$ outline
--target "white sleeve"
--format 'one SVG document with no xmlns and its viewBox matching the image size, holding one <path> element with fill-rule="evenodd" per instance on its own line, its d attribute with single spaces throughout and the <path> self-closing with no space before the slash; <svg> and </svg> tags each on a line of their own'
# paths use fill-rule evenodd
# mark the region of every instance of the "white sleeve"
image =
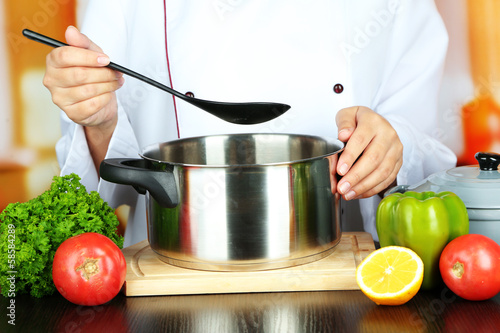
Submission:
<svg viewBox="0 0 500 333">
<path fill-rule="evenodd" d="M 82 184 L 86 187 L 88 191 L 97 190 L 98 184 L 98 176 L 90 154 L 83 127 L 75 123 L 68 118 L 65 113 L 61 111 L 61 129 L 62 135 L 56 145 L 56 152 L 59 165 L 61 169 L 61 175 L 66 175 L 74 173 L 80 176 Z"/>
<path fill-rule="evenodd" d="M 403 158 L 404 162 L 397 178 L 398 184 L 412 184 L 421 180 L 433 173 L 452 167 L 456 164 L 456 157 L 450 149 L 439 141 L 441 133 L 438 127 L 438 95 L 448 43 L 448 36 L 443 22 L 432 0 L 415 0 L 413 1 L 402 1 L 394 24 L 390 50 L 388 51 L 390 67 L 388 66 L 376 105 L 375 110 L 385 117 L 396 130 L 404 146 Z"/>
<path fill-rule="evenodd" d="M 401 1 L 397 10 L 389 46 L 383 80 L 374 102 L 374 110 L 386 118 L 397 132 L 404 146 L 403 157 L 403 164 L 397 177 L 398 185 L 411 185 L 438 171 L 450 168 L 456 165 L 456 155 L 439 140 L 442 133 L 438 127 L 438 94 L 448 42 L 448 36 L 441 18 L 432 0 Z M 379 195 L 360 200 L 361 213 L 363 217 L 365 230 L 371 233 L 378 241 L 375 226 L 375 213 L 380 200 Z"/>
<path fill-rule="evenodd" d="M 62 175 L 66 175 L 72 173 L 79 175 L 82 180 L 82 184 L 86 187 L 88 191 L 99 191 L 104 200 L 108 202 L 112 207 L 116 207 L 122 204 L 127 203 L 123 196 L 117 196 L 112 193 L 128 193 L 128 197 L 132 194 L 137 195 L 131 186 L 122 186 L 103 181 L 99 182 L 98 173 L 95 167 L 89 150 L 84 131 L 82 126 L 74 123 L 62 112 L 61 120 L 62 136 L 56 146 L 56 150 Z M 138 146 L 133 129 L 121 105 L 119 103 L 118 112 L 118 122 L 109 144 L 106 158 L 133 157 L 138 157 Z M 117 186 L 121 188 L 118 192 L 116 189 Z"/>
<path fill-rule="evenodd" d="M 136 137 L 133 129 L 124 110 L 119 102 L 118 113 L 118 122 L 109 144 L 107 153 L 105 158 L 140 158 L 138 154 L 139 149 Z M 105 181 L 101 179 L 99 183 L 98 190 L 101 196 L 111 207 L 115 208 L 123 204 L 135 206 L 138 194 L 132 186 L 126 185 L 121 185 Z"/>
</svg>

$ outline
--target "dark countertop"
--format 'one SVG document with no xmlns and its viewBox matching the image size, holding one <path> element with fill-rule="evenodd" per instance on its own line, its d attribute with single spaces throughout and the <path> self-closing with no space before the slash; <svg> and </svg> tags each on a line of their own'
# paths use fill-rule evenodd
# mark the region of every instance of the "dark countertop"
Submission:
<svg viewBox="0 0 500 333">
<path fill-rule="evenodd" d="M 90 307 L 77 306 L 67 301 L 58 294 L 40 299 L 18 294 L 15 299 L 15 327 L 8 324 L 9 298 L 0 297 L 0 305 L 3 314 L 0 321 L 0 332 L 216 332 L 360 332 L 500 332 L 500 294 L 487 301 L 474 302 L 460 299 L 445 287 L 434 291 L 421 291 L 405 305 L 393 307 L 376 305 L 359 291 L 302 292 L 206 295 L 148 297 L 127 297 L 121 294 L 105 305 Z"/>
</svg>

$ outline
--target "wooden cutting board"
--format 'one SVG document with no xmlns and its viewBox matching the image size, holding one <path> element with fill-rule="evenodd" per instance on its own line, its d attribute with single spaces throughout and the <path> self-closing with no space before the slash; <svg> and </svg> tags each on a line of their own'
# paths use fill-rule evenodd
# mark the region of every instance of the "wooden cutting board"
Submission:
<svg viewBox="0 0 500 333">
<path fill-rule="evenodd" d="M 370 253 L 375 249 L 373 239 L 369 233 L 361 232 L 344 232 L 340 242 L 333 253 L 327 257 L 311 263 L 289 268 L 262 271 L 244 272 L 216 272 L 187 269 L 170 265 L 160 260 L 150 247 L 148 242 L 144 241 L 123 249 L 127 264 L 127 274 L 123 291 L 126 296 L 137 296 L 203 294 L 233 293 L 298 291 L 341 290 L 352 290 L 359 289 L 355 279 L 355 270 L 358 264 Z"/>
</svg>

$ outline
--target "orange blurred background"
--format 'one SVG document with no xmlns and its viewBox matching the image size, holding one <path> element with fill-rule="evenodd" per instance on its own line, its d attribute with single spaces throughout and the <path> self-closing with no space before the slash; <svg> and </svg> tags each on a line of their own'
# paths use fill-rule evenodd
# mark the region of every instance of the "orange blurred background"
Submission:
<svg viewBox="0 0 500 333">
<path fill-rule="evenodd" d="M 470 71 L 474 89 L 474 98 L 463 106 L 462 110 L 463 128 L 464 137 L 463 142 L 464 146 L 459 158 L 459 163 L 464 164 L 474 163 L 473 157 L 476 151 L 487 150 L 500 152 L 500 29 L 500 1 L 488 0 L 467 0 L 467 6 L 468 20 L 469 50 L 471 70 Z"/>
<path fill-rule="evenodd" d="M 77 26 L 87 1 L 67 0 L 0 0 L 0 188 L 0 212 L 11 202 L 26 201 L 40 194 L 48 188 L 53 177 L 59 173 L 54 147 L 60 135 L 59 122 L 59 109 L 53 105 L 49 92 L 42 83 L 45 66 L 45 57 L 51 48 L 24 38 L 21 33 L 23 28 L 28 28 L 64 41 L 64 29 L 71 24 Z M 440 127 L 437 135 L 458 155 L 460 164 L 477 164 L 472 157 L 479 149 L 500 152 L 500 26 L 500 0 L 435 0 L 450 34 L 450 44 L 440 101 Z"/>
<path fill-rule="evenodd" d="M 490 151 L 500 153 L 500 19 L 500 1 L 494 0 L 435 0 L 437 6 L 442 16 L 449 34 L 450 41 L 443 80 L 441 88 L 439 107 L 440 115 L 440 125 L 439 132 L 435 134 L 457 154 L 459 165 L 478 165 L 473 155 L 480 151 Z"/>
<path fill-rule="evenodd" d="M 45 56 L 50 51 L 49 47 L 30 41 L 21 35 L 21 31 L 25 28 L 43 32 L 56 38 L 64 40 L 64 30 L 67 25 L 76 25 L 77 2 L 73 0 L 47 0 L 35 1 L 19 0 L 13 1 L 1 0 L 0 35 L 0 92 L 0 211 L 10 202 L 26 201 L 40 194 L 48 188 L 53 176 L 59 173 L 54 147 L 60 135 L 58 108 L 53 105 L 49 92 L 42 84 L 45 65 Z"/>
</svg>

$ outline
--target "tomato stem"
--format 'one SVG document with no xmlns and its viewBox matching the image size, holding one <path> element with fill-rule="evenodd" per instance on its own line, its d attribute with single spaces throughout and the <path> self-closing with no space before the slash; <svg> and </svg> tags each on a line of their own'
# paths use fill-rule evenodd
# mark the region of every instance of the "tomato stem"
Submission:
<svg viewBox="0 0 500 333">
<path fill-rule="evenodd" d="M 458 278 L 462 278 L 462 277 L 464 273 L 464 267 L 463 263 L 459 262 L 457 262 L 453 265 L 452 269 L 452 273 Z"/>
<path fill-rule="evenodd" d="M 76 268 L 76 272 L 81 271 L 82 276 L 88 281 L 91 277 L 99 272 L 99 267 L 97 263 L 98 263 L 99 259 L 86 258 L 84 262 L 78 267 Z"/>
</svg>

